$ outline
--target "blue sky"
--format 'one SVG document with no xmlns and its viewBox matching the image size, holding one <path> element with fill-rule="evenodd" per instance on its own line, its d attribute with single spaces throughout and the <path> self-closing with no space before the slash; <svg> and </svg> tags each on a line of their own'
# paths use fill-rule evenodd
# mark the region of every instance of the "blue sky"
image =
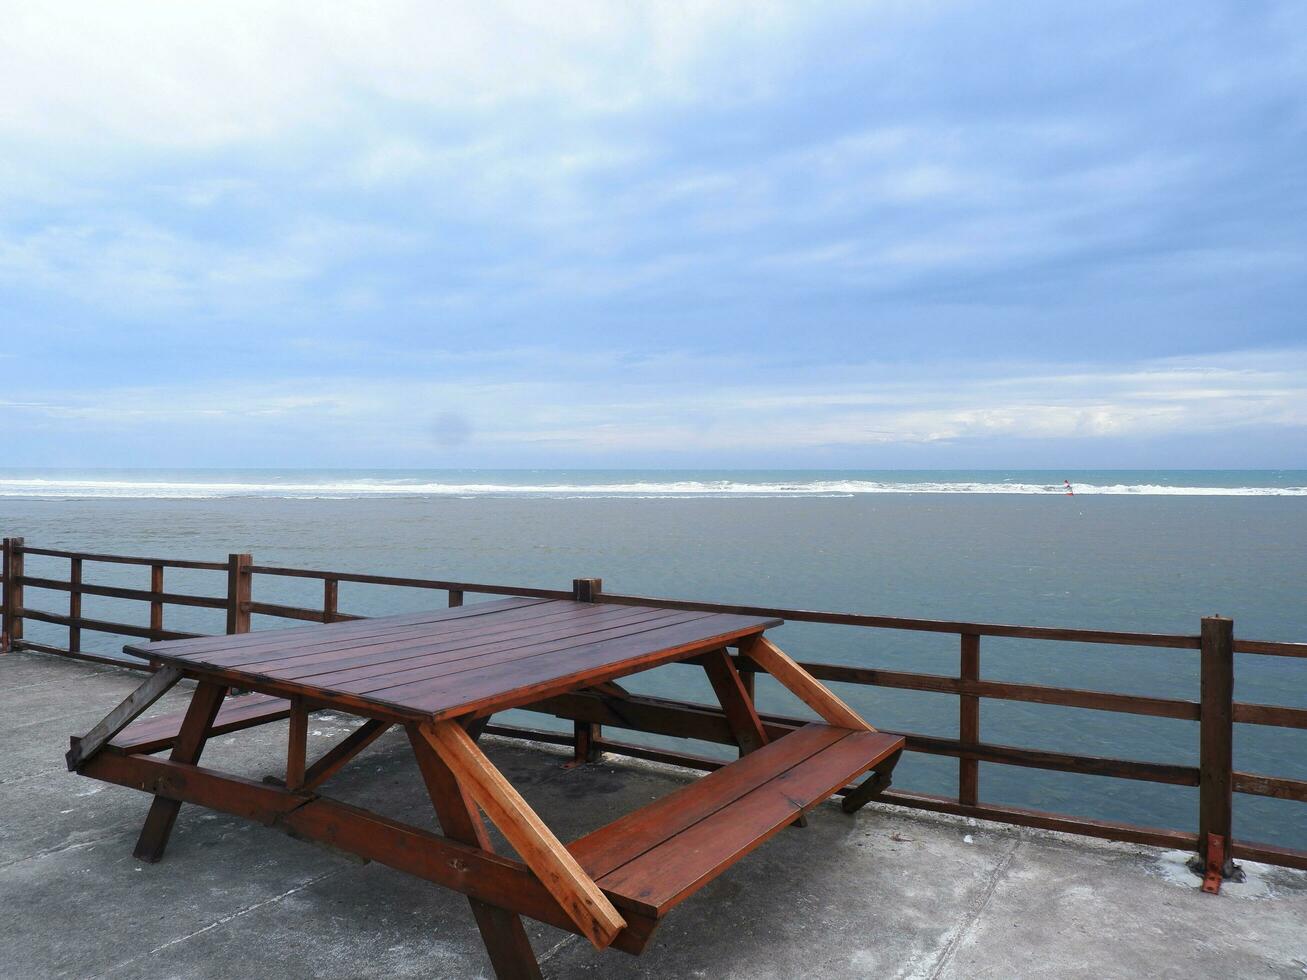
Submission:
<svg viewBox="0 0 1307 980">
<path fill-rule="evenodd" d="M 37 466 L 212 466 L 1305 467 L 1307 450 L 1307 4 L 1192 0 L 1183 4 L 835 3 L 326 4 L 11 4 L 0 39 L 0 363 L 7 460 Z"/>
</svg>

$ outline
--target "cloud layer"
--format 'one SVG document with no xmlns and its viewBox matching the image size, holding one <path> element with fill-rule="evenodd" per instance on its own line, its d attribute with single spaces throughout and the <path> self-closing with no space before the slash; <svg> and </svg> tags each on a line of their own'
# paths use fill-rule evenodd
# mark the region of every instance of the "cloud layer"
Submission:
<svg viewBox="0 0 1307 980">
<path fill-rule="evenodd" d="M 1226 4 L 1209 0 L 1171 10 L 1118 2 L 1071 8 L 974 4 L 431 4 L 19 5 L 0 35 L 0 239 L 1 358 L 25 390 L 10 393 L 19 449 L 33 464 L 83 461 L 112 446 L 125 463 L 513 464 L 696 463 L 895 465 L 899 460 L 1020 465 L 1024 454 L 1093 453 L 1096 466 L 1165 457 L 1171 465 L 1301 464 L 1307 268 L 1307 11 L 1297 3 Z M 216 458 L 235 443 L 249 456 Z"/>
</svg>

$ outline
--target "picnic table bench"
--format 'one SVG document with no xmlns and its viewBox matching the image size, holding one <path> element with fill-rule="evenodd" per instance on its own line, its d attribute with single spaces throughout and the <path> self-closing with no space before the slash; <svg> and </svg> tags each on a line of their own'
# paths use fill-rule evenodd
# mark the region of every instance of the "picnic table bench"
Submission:
<svg viewBox="0 0 1307 980">
<path fill-rule="evenodd" d="M 126 649 L 159 665 L 155 673 L 85 736 L 72 739 L 67 765 L 84 775 L 146 791 L 154 796 L 134 854 L 151 863 L 161 858 L 183 801 L 232 813 L 396 868 L 467 894 L 497 977 L 539 977 L 539 970 L 519 916 L 529 916 L 584 936 L 597 947 L 641 953 L 665 914 L 812 807 L 871 770 L 876 773 L 845 799 L 845 809 L 854 810 L 886 785 L 904 744 L 900 737 L 877 732 L 763 635 L 781 620 L 737 615 L 553 599 L 513 598 L 435 611 L 299 628 L 131 645 Z M 491 714 L 580 692 L 615 690 L 618 678 L 683 660 L 703 665 L 739 747 L 741 758 L 564 846 L 476 744 Z M 442 831 L 441 835 L 320 795 L 320 786 L 393 725 L 405 730 Z M 285 780 L 259 782 L 199 766 L 207 738 L 289 718 Z M 777 737 L 764 724 L 730 654 L 733 646 L 807 703 L 822 720 Z M 308 715 L 326 709 L 363 718 L 358 728 L 311 764 L 306 757 Z M 198 683 L 183 714 L 142 719 L 145 710 L 184 677 Z M 516 851 L 516 858 L 494 852 L 480 814 L 488 817 Z"/>
</svg>

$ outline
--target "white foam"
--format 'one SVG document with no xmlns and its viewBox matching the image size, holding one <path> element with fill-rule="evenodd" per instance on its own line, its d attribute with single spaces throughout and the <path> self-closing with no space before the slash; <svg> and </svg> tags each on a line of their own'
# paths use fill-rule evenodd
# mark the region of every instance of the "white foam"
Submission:
<svg viewBox="0 0 1307 980">
<path fill-rule="evenodd" d="M 797 497 L 845 497 L 860 494 L 958 494 L 1065 495 L 1063 484 L 961 481 L 798 480 L 791 482 L 704 481 L 680 480 L 615 483 L 465 483 L 422 481 L 413 479 L 366 479 L 287 482 L 183 481 L 29 477 L 25 478 L 0 478 L 0 497 L 73 498 L 155 498 L 196 499 L 234 497 L 320 498 L 531 496 L 563 498 L 623 497 L 630 498 Z M 1307 487 L 1238 486 L 1234 487 L 1145 484 L 1075 484 L 1075 495 L 1198 496 L 1307 496 Z"/>
</svg>

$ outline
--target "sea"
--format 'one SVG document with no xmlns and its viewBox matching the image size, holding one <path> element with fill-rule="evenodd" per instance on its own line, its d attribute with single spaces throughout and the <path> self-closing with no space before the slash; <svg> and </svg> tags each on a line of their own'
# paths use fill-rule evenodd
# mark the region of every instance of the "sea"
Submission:
<svg viewBox="0 0 1307 980">
<path fill-rule="evenodd" d="M 896 471 L 520 470 L 36 470 L 0 469 L 0 533 L 53 549 L 223 561 L 230 552 L 251 552 L 258 563 L 549 588 L 568 588 L 576 577 L 601 577 L 608 592 L 948 620 L 1195 634 L 1204 614 L 1231 616 L 1237 637 L 1307 642 L 1307 470 Z M 1200 692 L 1197 652 L 985 637 L 980 672 L 986 679 L 1191 699 Z M 981 735 L 986 742 L 1086 755 L 1194 765 L 1199 757 L 1197 723 L 988 699 L 981 706 Z M 980 768 L 981 800 L 1151 826 L 1193 829 L 1198 794 L 1193 788 L 984 763 Z M 798 659 L 957 675 L 959 656 L 956 635 L 790 623 L 771 634 Z M 958 733 L 958 699 L 949 695 L 841 685 L 838 692 L 878 728 L 948 737 Z M 1307 780 L 1307 731 L 1236 725 L 1235 764 L 1242 771 Z M 1236 657 L 1236 696 L 1240 701 L 1307 707 L 1307 660 L 1241 654 Z M 1307 849 L 1307 803 L 1236 794 L 1236 837 Z M 443 604 L 444 594 L 344 583 L 339 607 L 348 613 L 385 614 Z M 957 760 L 911 753 L 898 768 L 896 788 L 955 795 Z M 711 702 L 711 691 L 696 668 L 677 665 L 638 676 L 628 685 L 639 691 Z M 312 606 L 322 601 L 318 582 L 255 576 L 256 600 Z M 166 590 L 221 596 L 226 586 L 221 572 L 167 570 Z M 92 618 L 145 624 L 143 603 L 86 596 L 82 614 Z M 147 587 L 148 568 L 87 563 L 86 582 Z M 168 606 L 169 629 L 221 632 L 221 611 Z M 801 714 L 803 707 L 765 678 L 758 693 L 763 709 Z M 28 606 L 66 612 L 67 594 L 28 588 Z M 31 556 L 28 575 L 66 578 L 67 560 Z M 28 639 L 63 646 L 64 628 L 28 621 Z M 87 632 L 85 649 L 119 656 L 123 638 Z M 555 719 L 518 712 L 506 721 L 561 728 Z M 722 750 L 644 735 L 630 738 L 710 753 Z M 255 628 L 296 625 L 255 616 Z"/>
</svg>

